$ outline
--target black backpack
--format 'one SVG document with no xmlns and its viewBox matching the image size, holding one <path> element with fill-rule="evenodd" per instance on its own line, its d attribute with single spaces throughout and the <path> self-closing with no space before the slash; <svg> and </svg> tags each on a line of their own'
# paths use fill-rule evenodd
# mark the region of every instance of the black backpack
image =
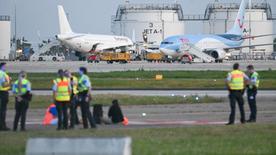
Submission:
<svg viewBox="0 0 276 155">
<path fill-rule="evenodd" d="M 93 105 L 93 116 L 95 120 L 96 124 L 101 124 L 101 121 L 103 117 L 103 111 L 102 104 L 97 104 Z"/>
</svg>

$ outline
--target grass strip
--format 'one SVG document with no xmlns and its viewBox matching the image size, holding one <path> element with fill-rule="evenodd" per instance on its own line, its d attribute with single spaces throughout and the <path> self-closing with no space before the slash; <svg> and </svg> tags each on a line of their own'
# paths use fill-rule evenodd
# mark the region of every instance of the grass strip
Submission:
<svg viewBox="0 0 276 155">
<path fill-rule="evenodd" d="M 245 124 L 247 125 L 223 126 L 195 126 L 172 128 L 157 128 L 135 129 L 126 129 L 122 128 L 94 130 L 80 130 L 58 131 L 52 129 L 41 131 L 32 131 L 16 133 L 12 132 L 0 132 L 1 141 L 0 142 L 0 155 L 15 155 L 13 154 L 21 155 L 25 154 L 25 148 L 28 138 L 37 137 L 67 137 L 123 137 L 128 136 L 132 137 L 133 141 L 132 145 L 133 155 L 151 155 L 155 154 L 164 155 L 196 155 L 200 154 L 203 155 L 229 155 L 237 154 L 250 155 L 257 155 L 261 154 L 272 155 L 276 154 L 276 124 Z"/>
</svg>

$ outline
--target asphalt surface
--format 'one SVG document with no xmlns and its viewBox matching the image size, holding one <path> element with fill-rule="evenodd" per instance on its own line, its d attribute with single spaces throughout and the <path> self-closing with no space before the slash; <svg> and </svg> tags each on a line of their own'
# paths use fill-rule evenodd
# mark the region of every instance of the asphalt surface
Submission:
<svg viewBox="0 0 276 155">
<path fill-rule="evenodd" d="M 225 90 L 94 90 L 93 89 L 92 94 L 97 95 L 116 94 L 123 95 L 150 96 L 188 96 L 193 95 L 204 96 L 206 95 L 214 97 L 226 97 L 228 92 Z M 259 90 L 258 92 L 258 96 L 263 97 L 275 97 L 276 99 L 276 90 Z M 36 95 L 52 95 L 52 91 L 48 90 L 36 90 L 32 92 Z"/>
<path fill-rule="evenodd" d="M 122 110 L 125 116 L 127 116 L 129 120 L 129 126 L 117 125 L 99 125 L 98 127 L 99 129 L 112 128 L 141 128 L 180 127 L 184 127 L 200 125 L 202 126 L 209 125 L 223 125 L 227 123 L 230 109 L 228 99 L 224 97 L 224 101 L 221 103 L 199 104 L 186 104 L 164 105 L 152 105 L 130 106 L 122 106 Z M 257 105 L 258 108 L 257 123 L 276 123 L 276 107 L 275 103 L 276 99 L 274 96 L 266 97 L 268 96 L 258 96 Z M 27 130 L 31 131 L 36 130 L 49 130 L 47 129 L 55 130 L 56 126 L 43 126 L 42 121 L 46 110 L 46 106 L 45 109 L 29 109 L 27 116 Z M 14 109 L 9 109 L 7 113 L 7 122 L 8 126 L 12 127 L 12 123 L 14 118 Z M 245 102 L 245 109 L 247 119 L 249 116 L 249 110 L 247 102 Z M 239 124 L 239 111 L 237 108 L 236 115 L 236 123 Z M 104 107 L 104 117 L 108 117 L 107 116 L 108 107 Z M 80 124 L 76 129 L 83 128 Z M 82 114 L 78 111 L 79 117 Z M 92 112 L 92 106 L 91 109 Z"/>
<path fill-rule="evenodd" d="M 191 64 L 171 63 L 173 64 L 167 63 L 149 63 L 144 61 L 136 62 L 132 62 L 125 64 L 113 63 L 115 64 L 108 64 L 105 62 L 101 62 L 97 64 L 93 63 L 82 62 L 76 61 L 69 61 L 67 62 L 8 62 L 8 68 L 7 66 L 9 72 L 18 72 L 22 70 L 29 72 L 57 72 L 58 69 L 68 69 L 74 72 L 77 72 L 79 67 L 82 66 L 87 67 L 89 72 L 100 72 L 121 71 L 125 71 L 150 70 L 154 71 L 159 70 L 166 70 L 170 71 L 179 70 L 231 70 L 232 66 L 234 62 L 214 63 L 197 63 Z M 276 61 L 234 61 L 240 63 L 242 69 L 245 69 L 247 65 L 252 64 L 255 66 L 256 70 L 270 70 L 268 69 L 276 70 Z"/>
</svg>

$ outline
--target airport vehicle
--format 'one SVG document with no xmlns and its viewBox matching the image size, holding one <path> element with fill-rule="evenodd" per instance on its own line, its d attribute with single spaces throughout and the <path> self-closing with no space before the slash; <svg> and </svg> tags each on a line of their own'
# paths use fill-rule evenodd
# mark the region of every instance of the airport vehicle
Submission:
<svg viewBox="0 0 276 155">
<path fill-rule="evenodd" d="M 145 56 L 145 60 L 147 60 L 149 62 L 159 62 L 163 60 L 164 55 L 163 54 L 159 52 L 160 53 L 146 53 Z"/>
<path fill-rule="evenodd" d="M 241 46 L 245 39 L 268 36 L 273 34 L 255 36 L 243 37 L 244 25 L 244 20 L 246 5 L 247 5 L 246 0 L 242 0 L 234 25 L 227 33 L 223 34 L 214 35 L 210 34 L 190 35 L 181 35 L 171 36 L 162 41 L 160 47 L 160 51 L 169 56 L 176 57 L 181 57 L 185 53 L 189 53 L 193 55 L 202 59 L 202 62 L 222 62 L 226 55 L 226 53 L 232 51 L 230 50 L 235 50 L 243 48 L 249 48 L 259 46 L 273 45 L 271 44 L 265 44 L 246 46 Z"/>
<path fill-rule="evenodd" d="M 31 56 L 30 61 L 65 61 L 65 57 L 63 53 L 57 53 L 53 54 L 48 52 L 44 53 L 42 53 L 38 55 Z"/>
<path fill-rule="evenodd" d="M 187 63 L 191 64 L 193 62 L 193 58 L 192 55 L 191 55 L 188 53 L 185 54 L 181 57 L 180 62 L 184 64 Z"/>
<path fill-rule="evenodd" d="M 130 62 L 131 56 L 128 52 L 119 52 L 121 53 L 115 52 L 103 52 L 105 53 L 101 53 L 100 56 L 101 61 L 105 61 L 109 64 L 112 64 L 114 62 L 124 63 L 128 63 L 129 60 Z"/>
<path fill-rule="evenodd" d="M 92 62 L 96 63 L 99 63 L 100 61 L 100 55 L 98 54 L 91 54 L 93 55 L 89 55 L 87 58 L 87 62 L 90 63 L 94 63 Z"/>
<path fill-rule="evenodd" d="M 123 36 L 107 35 L 83 34 L 85 33 L 75 33 L 73 32 L 65 14 L 63 7 L 59 5 L 58 7 L 59 21 L 60 32 L 61 33 L 56 36 L 59 41 L 67 47 L 73 50 L 83 53 L 92 53 L 98 51 L 96 52 L 107 50 L 111 50 L 115 51 L 119 49 L 122 51 L 126 51 L 125 49 L 129 48 L 129 47 L 133 46 L 133 42 L 127 37 Z"/>
</svg>

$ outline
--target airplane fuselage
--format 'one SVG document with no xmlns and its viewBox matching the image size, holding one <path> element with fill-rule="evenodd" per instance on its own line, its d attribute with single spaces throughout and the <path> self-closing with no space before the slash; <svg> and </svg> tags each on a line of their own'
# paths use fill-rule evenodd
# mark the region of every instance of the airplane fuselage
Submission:
<svg viewBox="0 0 276 155">
<path fill-rule="evenodd" d="M 216 49 L 221 49 L 240 46 L 243 42 L 243 41 L 239 35 L 224 34 L 220 35 L 214 35 L 208 34 L 206 35 L 181 35 L 169 37 L 167 38 L 161 43 L 160 48 L 161 52 L 162 52 L 166 55 L 177 57 L 183 55 L 183 52 L 189 52 L 189 45 L 194 46 L 202 51 Z"/>
<path fill-rule="evenodd" d="M 80 34 L 74 33 L 72 34 L 66 34 L 58 35 L 58 39 L 67 47 L 80 52 L 86 53 L 91 52 L 91 51 L 94 45 L 95 49 L 95 51 L 100 51 L 110 49 L 116 49 L 122 47 L 128 47 L 133 45 L 132 41 L 128 38 L 123 36 L 100 35 L 84 34 Z"/>
</svg>

